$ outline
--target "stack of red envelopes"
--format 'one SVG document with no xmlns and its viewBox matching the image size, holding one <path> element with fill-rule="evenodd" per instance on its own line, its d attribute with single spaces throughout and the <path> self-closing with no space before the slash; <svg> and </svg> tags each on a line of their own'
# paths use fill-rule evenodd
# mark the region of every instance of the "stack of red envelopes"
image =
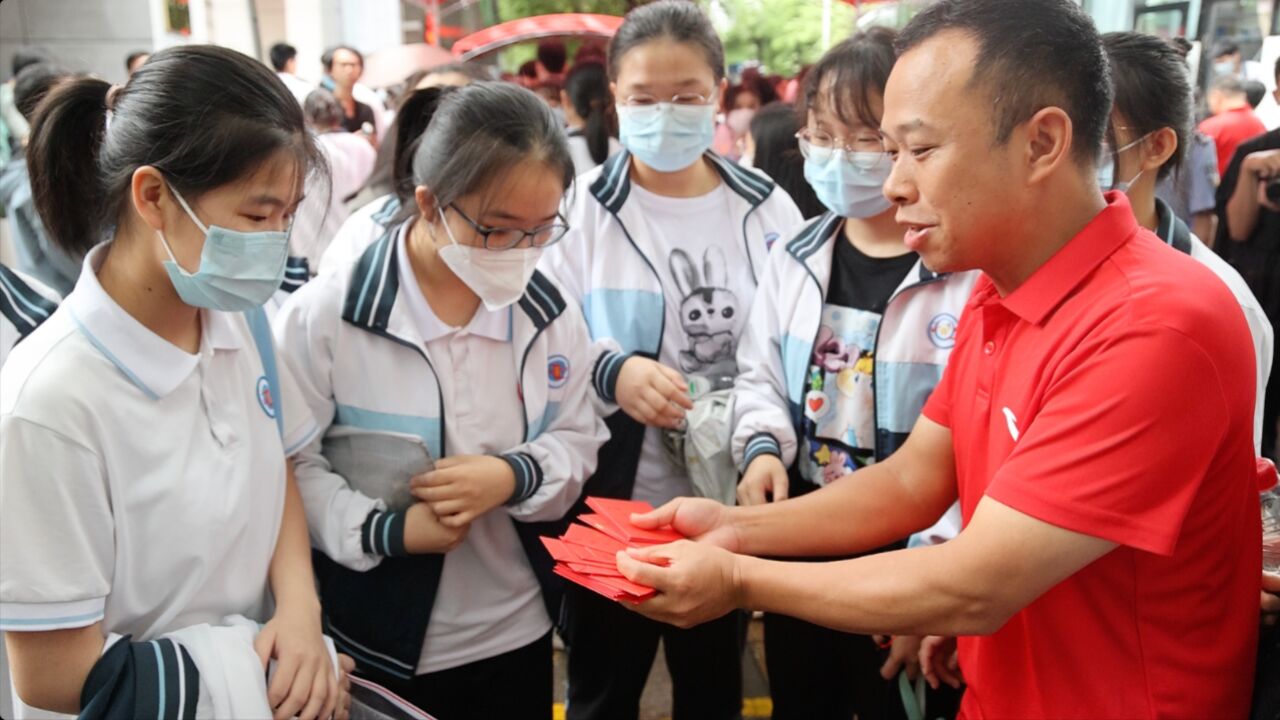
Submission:
<svg viewBox="0 0 1280 720">
<path fill-rule="evenodd" d="M 653 508 L 648 502 L 591 497 L 585 502 L 594 513 L 581 515 L 578 519 L 582 524 L 573 524 L 560 539 L 542 537 L 542 541 L 557 564 L 554 569 L 558 575 L 610 599 L 638 603 L 655 595 L 654 589 L 628 581 L 616 567 L 616 553 L 626 549 L 667 543 L 682 539 L 682 535 L 669 527 L 653 530 L 636 527 L 630 521 L 630 514 L 650 512 Z"/>
</svg>

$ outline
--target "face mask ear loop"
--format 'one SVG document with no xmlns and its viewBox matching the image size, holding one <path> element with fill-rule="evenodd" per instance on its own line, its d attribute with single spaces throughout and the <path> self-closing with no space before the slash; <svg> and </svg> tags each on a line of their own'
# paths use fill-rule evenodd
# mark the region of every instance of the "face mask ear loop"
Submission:
<svg viewBox="0 0 1280 720">
<path fill-rule="evenodd" d="M 201 231 L 207 235 L 209 231 L 207 226 L 202 223 L 195 214 L 183 196 L 179 193 L 170 185 L 166 183 L 167 187 L 177 200 L 186 213 Z"/>
</svg>

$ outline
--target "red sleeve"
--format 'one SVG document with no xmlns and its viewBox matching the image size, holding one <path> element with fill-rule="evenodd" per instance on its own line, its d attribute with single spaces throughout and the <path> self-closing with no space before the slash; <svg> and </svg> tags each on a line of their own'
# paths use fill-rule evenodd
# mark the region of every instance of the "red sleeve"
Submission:
<svg viewBox="0 0 1280 720">
<path fill-rule="evenodd" d="M 1043 405 L 1024 430 L 1015 448 L 992 479 L 985 494 L 1014 509 L 1060 527 L 1157 554 L 1171 555 L 1190 507 L 1230 426 L 1226 386 L 1209 354 L 1197 342 L 1170 328 L 1137 326 L 1080 349 L 1073 356 L 1079 360 L 1049 385 Z"/>
</svg>

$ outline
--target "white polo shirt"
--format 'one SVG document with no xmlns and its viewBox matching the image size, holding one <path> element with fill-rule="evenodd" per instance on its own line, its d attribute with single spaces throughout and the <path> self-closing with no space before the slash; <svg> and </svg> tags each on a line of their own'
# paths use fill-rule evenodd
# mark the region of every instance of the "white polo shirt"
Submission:
<svg viewBox="0 0 1280 720">
<path fill-rule="evenodd" d="M 443 671 L 519 649 L 539 639 L 551 629 L 540 588 L 506 508 L 499 507 L 473 520 L 465 541 L 445 556 L 441 578 L 417 669 L 420 674 Z M 398 267 L 410 314 L 419 332 L 440 382 L 445 425 L 448 429 L 445 456 L 490 455 L 508 451 L 522 443 L 524 430 L 517 386 L 515 348 L 510 340 L 512 307 L 490 312 L 482 304 L 466 327 L 454 328 L 439 320 L 422 294 L 406 252 L 406 224 L 397 239 Z"/>
<path fill-rule="evenodd" d="M 136 642 L 198 623 L 218 624 L 228 613 L 266 620 L 268 570 L 282 518 L 286 453 L 273 414 L 278 407 L 267 387 L 262 363 L 246 320 L 241 315 L 202 310 L 203 334 L 199 354 L 188 354 L 148 330 L 105 293 L 95 276 L 107 249 L 102 244 L 89 253 L 77 286 L 54 315 L 14 349 L 0 375 L 0 631 L 36 631 L 88 626 L 102 619 L 105 631 L 133 635 Z M 277 358 L 288 448 L 300 448 L 314 436 L 317 427 L 281 356 Z"/>
</svg>

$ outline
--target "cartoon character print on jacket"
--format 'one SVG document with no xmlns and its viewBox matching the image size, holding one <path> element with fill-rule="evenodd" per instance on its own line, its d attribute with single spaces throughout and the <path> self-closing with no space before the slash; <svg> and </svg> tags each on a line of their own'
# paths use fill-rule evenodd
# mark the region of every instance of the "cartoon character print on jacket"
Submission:
<svg viewBox="0 0 1280 720">
<path fill-rule="evenodd" d="M 740 321 L 744 312 L 735 293 L 728 288 L 728 270 L 723 250 L 715 246 L 705 249 L 701 270 L 684 250 L 678 249 L 671 254 L 669 261 L 670 272 L 682 299 L 679 310 L 682 328 L 687 339 L 687 348 L 679 353 L 680 368 L 685 372 L 713 376 L 734 376 L 737 370 L 735 357 Z"/>
<path fill-rule="evenodd" d="M 873 372 L 875 335 L 881 317 L 876 313 L 826 305 L 814 346 L 804 404 L 807 463 L 803 466 L 807 478 L 818 485 L 825 485 L 871 462 L 875 444 Z"/>
</svg>

